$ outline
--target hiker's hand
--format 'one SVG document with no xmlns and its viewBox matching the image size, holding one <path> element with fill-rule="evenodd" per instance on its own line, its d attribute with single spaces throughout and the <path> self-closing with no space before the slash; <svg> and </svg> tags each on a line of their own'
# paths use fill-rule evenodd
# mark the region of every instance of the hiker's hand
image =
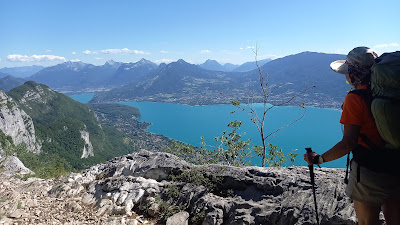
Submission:
<svg viewBox="0 0 400 225">
<path fill-rule="evenodd" d="M 312 152 L 304 154 L 304 159 L 308 164 L 309 165 L 313 165 L 314 159 L 315 156 L 318 155 L 316 152 Z"/>
</svg>

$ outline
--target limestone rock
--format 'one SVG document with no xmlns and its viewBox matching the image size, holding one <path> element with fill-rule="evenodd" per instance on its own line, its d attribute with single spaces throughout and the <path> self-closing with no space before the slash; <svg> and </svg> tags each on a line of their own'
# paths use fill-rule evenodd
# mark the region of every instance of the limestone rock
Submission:
<svg viewBox="0 0 400 225">
<path fill-rule="evenodd" d="M 68 202 L 66 206 L 69 211 L 74 212 L 79 212 L 83 209 L 82 208 L 79 203 L 78 203 L 74 201 L 70 202 Z"/>
<path fill-rule="evenodd" d="M 147 213 L 152 217 L 155 217 L 159 215 L 160 211 L 160 205 L 157 203 L 149 203 L 151 204 L 148 210 L 147 209 Z"/>
<path fill-rule="evenodd" d="M 25 167 L 24 165 L 17 157 L 13 156 L 9 156 L 0 160 L 0 167 L 1 167 L 9 174 L 31 174 L 35 174 L 31 170 Z"/>
<path fill-rule="evenodd" d="M 161 206 L 166 204 L 179 206 L 186 212 L 184 217 L 186 221 L 196 221 L 205 225 L 240 224 L 275 224 L 279 225 L 294 224 L 315 224 L 315 216 L 313 196 L 307 167 L 271 168 L 251 167 L 235 167 L 216 165 L 207 165 L 197 166 L 186 162 L 170 154 L 159 152 L 151 152 L 143 150 L 135 153 L 115 158 L 105 163 L 91 167 L 81 174 L 72 174 L 62 179 L 49 190 L 48 194 L 57 198 L 73 199 L 83 208 L 93 208 L 93 215 L 97 218 L 108 218 L 115 214 L 119 218 L 132 217 L 138 213 L 144 213 L 156 217 L 160 215 Z M 324 168 L 315 170 L 316 193 L 318 202 L 319 216 L 321 224 L 342 225 L 356 224 L 355 213 L 350 199 L 345 196 L 343 179 L 346 172 L 342 169 L 331 169 Z M 171 175 L 178 177 L 189 170 L 196 173 L 189 178 L 201 178 L 200 183 L 190 183 L 186 180 L 171 180 Z M 73 212 L 80 207 L 67 202 L 64 210 Z M 118 219 L 108 222 L 113 223 L 122 220 Z M 107 224 L 106 219 L 102 222 Z"/>
<path fill-rule="evenodd" d="M 185 211 L 181 211 L 181 212 L 175 214 L 167 219 L 166 224 L 167 225 L 188 225 L 189 213 Z"/>
<path fill-rule="evenodd" d="M 27 145 L 29 151 L 36 153 L 40 153 L 41 147 L 40 143 L 36 140 L 34 124 L 30 116 L 26 114 L 23 110 L 19 108 L 18 104 L 10 97 L 1 90 L 0 91 L 0 130 L 6 135 L 11 137 L 15 145 L 23 143 Z M 0 145 L 0 150 L 2 147 Z"/>
<path fill-rule="evenodd" d="M 271 168 L 249 167 L 235 167 L 216 165 L 206 165 L 198 166 L 190 164 L 170 154 L 143 150 L 135 153 L 113 159 L 106 163 L 94 166 L 83 172 L 81 177 L 67 179 L 63 184 L 77 190 L 76 183 L 88 185 L 84 197 L 84 202 L 96 205 L 98 215 L 105 215 L 109 213 L 131 215 L 133 208 L 144 207 L 149 214 L 157 216 L 160 202 L 155 201 L 155 196 L 161 196 L 163 201 L 167 201 L 171 204 L 184 206 L 187 213 L 206 224 L 315 224 L 314 205 L 308 167 Z M 345 196 L 343 179 L 344 175 L 344 169 L 315 169 L 319 216 L 322 224 L 355 224 L 355 214 L 350 200 Z M 169 180 L 170 175 L 178 176 L 188 170 L 194 171 L 210 181 L 216 179 L 213 187 Z M 169 190 L 173 185 L 179 194 L 172 199 L 168 199 Z M 66 193 L 65 189 L 55 191 Z"/>
<path fill-rule="evenodd" d="M 15 211 L 8 216 L 10 218 L 12 218 L 17 219 L 22 217 L 22 212 L 19 210 L 17 210 Z"/>
<path fill-rule="evenodd" d="M 215 165 L 196 166 L 185 162 L 174 156 L 166 153 L 156 153 L 145 151 L 141 151 L 133 154 L 114 159 L 107 166 L 103 167 L 103 171 L 110 171 L 107 176 L 142 176 L 159 180 L 164 179 L 170 174 L 179 174 L 188 169 L 195 169 L 206 177 L 216 176 L 221 180 L 215 190 L 211 192 L 204 187 L 191 184 L 182 185 L 179 195 L 176 201 L 177 204 L 188 205 L 188 211 L 202 210 L 206 213 L 204 220 L 209 224 L 294 224 L 315 223 L 315 215 L 308 168 L 304 167 L 274 168 L 246 167 L 234 167 Z M 353 207 L 350 200 L 345 196 L 343 179 L 344 169 L 328 169 L 324 168 L 315 170 L 319 213 L 322 222 L 329 224 L 355 224 Z M 228 197 L 223 193 L 233 192 L 234 196 Z"/>
<path fill-rule="evenodd" d="M 86 130 L 82 130 L 80 131 L 81 137 L 84 141 L 83 151 L 82 154 L 81 158 L 88 158 L 90 156 L 94 156 L 93 147 L 92 143 L 90 141 L 90 137 L 89 132 L 85 131 Z"/>
</svg>

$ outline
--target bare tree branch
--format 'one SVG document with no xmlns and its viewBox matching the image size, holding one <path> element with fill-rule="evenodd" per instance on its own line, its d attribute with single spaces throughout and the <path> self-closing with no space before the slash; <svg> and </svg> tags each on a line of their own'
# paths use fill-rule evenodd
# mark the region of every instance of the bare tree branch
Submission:
<svg viewBox="0 0 400 225">
<path fill-rule="evenodd" d="M 304 90 L 288 99 L 278 104 L 268 107 L 268 103 L 270 98 L 275 92 L 277 90 L 283 86 L 279 85 L 270 87 L 270 76 L 268 73 L 264 76 L 260 67 L 258 63 L 258 52 L 259 48 L 256 43 L 256 48 L 252 50 L 255 55 L 255 61 L 259 76 L 259 84 L 261 88 L 262 93 L 263 105 L 263 112 L 261 118 L 257 113 L 256 109 L 254 107 L 254 103 L 255 96 L 254 94 L 249 97 L 247 101 L 247 107 L 242 107 L 239 102 L 235 101 L 234 105 L 241 110 L 246 113 L 251 117 L 251 121 L 255 124 L 260 135 L 262 142 L 262 166 L 265 167 L 267 146 L 265 142 L 267 139 L 271 138 L 276 134 L 283 129 L 292 125 L 300 120 L 304 117 L 307 110 L 302 104 L 302 108 L 305 109 L 303 114 L 298 118 L 294 120 L 290 123 L 283 126 L 265 136 L 264 130 L 265 122 L 267 116 L 267 112 L 277 106 L 281 106 L 287 104 L 303 94 L 310 89 L 316 86 L 306 87 Z"/>
<path fill-rule="evenodd" d="M 264 137 L 264 141 L 265 140 L 269 137 L 283 129 L 287 127 L 292 125 L 300 120 L 304 117 L 307 110 L 308 109 L 304 108 L 305 109 L 303 114 L 300 117 L 293 121 L 289 124 L 283 126 L 272 132 L 266 136 Z"/>
</svg>

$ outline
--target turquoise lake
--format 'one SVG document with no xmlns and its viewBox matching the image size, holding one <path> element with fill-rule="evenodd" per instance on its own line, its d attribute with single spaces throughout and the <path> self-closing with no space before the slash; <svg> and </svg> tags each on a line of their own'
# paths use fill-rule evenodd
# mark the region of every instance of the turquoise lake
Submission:
<svg viewBox="0 0 400 225">
<path fill-rule="evenodd" d="M 243 124 L 238 133 L 242 134 L 242 140 L 250 139 L 252 145 L 261 145 L 260 136 L 255 125 L 250 121 L 251 117 L 246 113 L 239 111 L 233 113 L 237 108 L 231 105 L 216 105 L 194 106 L 167 103 L 145 102 L 120 102 L 122 104 L 139 108 L 142 116 L 139 120 L 149 122 L 152 124 L 147 131 L 159 134 L 196 146 L 201 146 L 201 136 L 204 136 L 208 150 L 217 144 L 213 137 L 220 136 L 223 131 L 230 131 L 227 126 L 229 122 L 234 120 L 243 121 Z M 340 110 L 307 107 L 307 111 L 305 115 L 301 120 L 277 133 L 269 142 L 277 146 L 287 153 L 293 150 L 300 155 L 295 160 L 294 165 L 306 165 L 303 159 L 303 155 L 306 147 L 310 147 L 318 153 L 323 153 L 342 139 L 342 129 L 339 121 L 341 114 Z M 285 106 L 283 107 L 275 107 L 267 113 L 267 118 L 265 127 L 268 130 L 264 133 L 268 134 L 300 117 L 305 110 L 298 107 Z M 346 156 L 342 158 L 322 165 L 325 167 L 338 168 L 344 168 L 346 165 Z M 94 94 L 82 94 L 80 95 L 71 95 L 70 97 L 80 102 L 85 103 L 90 101 Z M 263 104 L 255 104 L 254 107 L 260 116 L 263 109 Z M 261 161 L 258 157 L 254 157 L 251 161 L 253 165 L 260 165 Z"/>
</svg>

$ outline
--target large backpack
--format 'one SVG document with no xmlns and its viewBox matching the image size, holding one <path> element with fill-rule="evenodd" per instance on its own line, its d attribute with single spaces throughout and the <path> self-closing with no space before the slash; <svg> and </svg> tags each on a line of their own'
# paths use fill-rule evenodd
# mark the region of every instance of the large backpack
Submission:
<svg viewBox="0 0 400 225">
<path fill-rule="evenodd" d="M 371 110 L 381 137 L 388 143 L 387 147 L 394 149 L 400 149 L 400 50 L 392 53 L 386 53 L 377 58 L 376 62 L 372 68 L 371 83 L 371 87 L 373 98 L 371 105 Z"/>
<path fill-rule="evenodd" d="M 398 175 L 400 171 L 397 161 L 400 156 L 400 128 L 400 51 L 390 53 L 386 53 L 377 58 L 376 62 L 372 68 L 371 81 L 371 91 L 363 89 L 355 90 L 349 92 L 361 96 L 367 104 L 371 106 L 371 112 L 379 132 L 381 136 L 387 143 L 384 148 L 376 149 L 372 142 L 365 136 L 360 136 L 371 149 L 380 150 L 379 154 L 375 151 L 370 151 L 360 150 L 361 145 L 352 150 L 354 158 L 358 164 L 380 172 L 385 172 Z M 345 183 L 348 183 L 348 169 L 350 162 L 350 152 L 347 159 Z M 360 179 L 360 166 L 357 169 L 357 183 Z"/>
</svg>

